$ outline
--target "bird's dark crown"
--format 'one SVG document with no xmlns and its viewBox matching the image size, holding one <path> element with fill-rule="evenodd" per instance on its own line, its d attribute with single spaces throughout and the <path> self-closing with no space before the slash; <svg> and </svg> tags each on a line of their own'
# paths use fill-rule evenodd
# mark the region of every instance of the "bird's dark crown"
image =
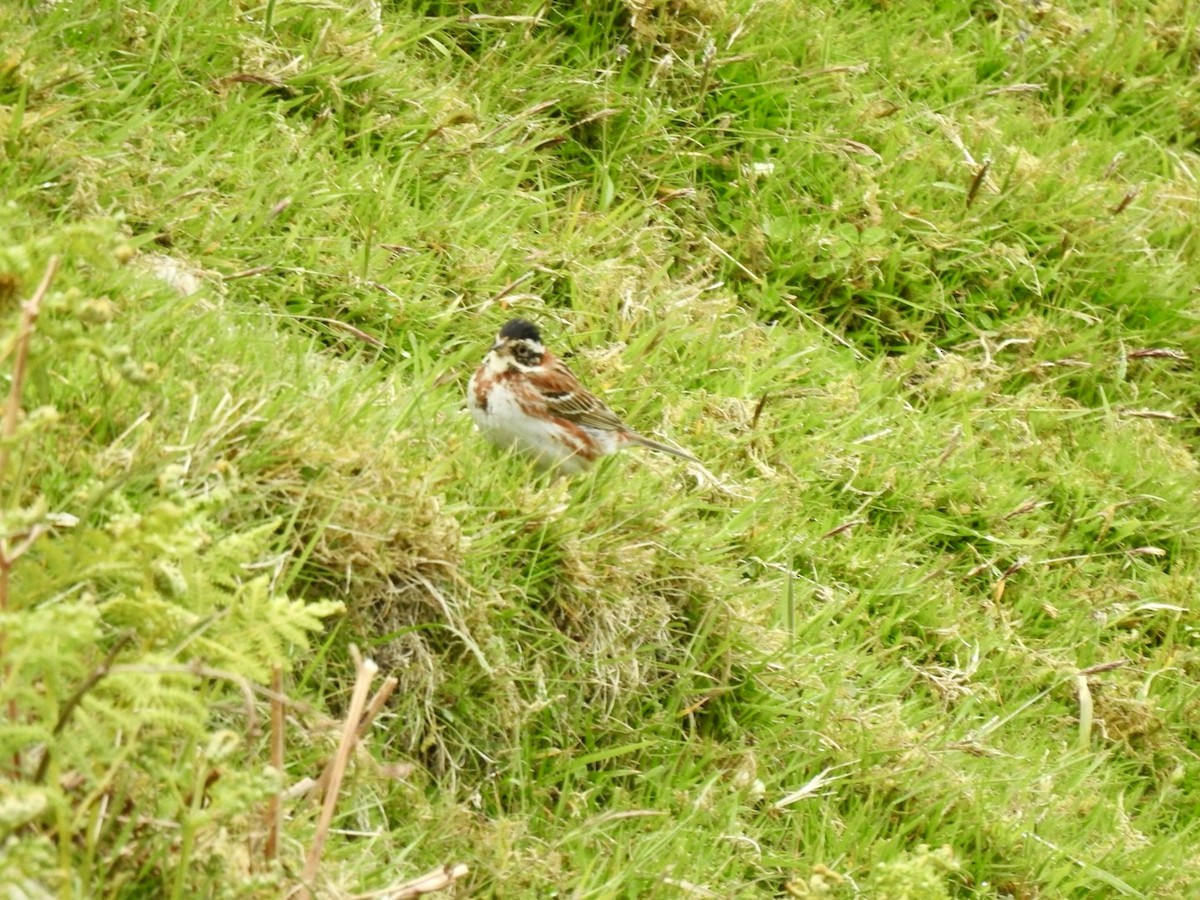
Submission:
<svg viewBox="0 0 1200 900">
<path fill-rule="evenodd" d="M 542 340 L 540 333 L 534 324 L 524 319 L 517 318 L 509 321 L 502 327 L 499 333 L 499 338 L 511 340 L 526 340 L 541 344 Z"/>
</svg>

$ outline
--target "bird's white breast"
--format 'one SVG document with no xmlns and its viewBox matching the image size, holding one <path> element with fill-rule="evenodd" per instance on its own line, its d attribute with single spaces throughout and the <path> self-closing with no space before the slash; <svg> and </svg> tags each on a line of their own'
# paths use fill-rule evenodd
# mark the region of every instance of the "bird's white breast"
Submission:
<svg viewBox="0 0 1200 900">
<path fill-rule="evenodd" d="M 477 372 L 472 376 L 468 389 L 468 404 L 473 418 L 480 432 L 496 446 L 529 454 L 542 468 L 556 468 L 567 474 L 574 474 L 585 469 L 591 460 L 580 454 L 579 435 L 549 418 L 543 418 L 526 413 L 505 380 L 496 380 L 487 392 L 486 405 L 480 402 L 477 387 L 481 374 Z M 592 456 L 608 455 L 618 449 L 619 439 L 616 433 L 588 428 L 580 428 L 593 444 Z M 483 377 L 490 377 L 485 364 Z"/>
</svg>

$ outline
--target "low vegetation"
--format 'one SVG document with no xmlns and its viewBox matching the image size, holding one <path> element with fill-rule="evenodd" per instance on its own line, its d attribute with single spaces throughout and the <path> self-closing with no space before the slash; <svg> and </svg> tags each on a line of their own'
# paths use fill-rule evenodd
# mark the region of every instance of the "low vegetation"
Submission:
<svg viewBox="0 0 1200 900">
<path fill-rule="evenodd" d="M 1181 0 L 949 3 L 718 0 L 446 3 L 47 0 L 0 6 L 0 364 L 6 408 L 0 447 L 0 878 L 14 897 L 274 897 L 303 886 L 318 897 L 417 896 L 411 878 L 442 870 L 450 893 L 483 897 L 1188 897 L 1197 891 L 1200 782 L 1200 381 L 1200 6 Z M 545 479 L 474 435 L 461 392 L 499 324 L 515 313 L 537 321 L 554 349 L 637 428 L 687 447 L 704 467 L 632 450 L 575 479 Z M 318 792 L 296 789 L 333 758 L 351 702 L 359 651 L 399 684 L 348 761 L 327 835 Z M 283 791 L 281 836 L 272 850 L 270 804 Z M 285 737 L 282 766 L 271 766 L 271 735 Z M 305 861 L 325 841 L 315 876 Z"/>
</svg>

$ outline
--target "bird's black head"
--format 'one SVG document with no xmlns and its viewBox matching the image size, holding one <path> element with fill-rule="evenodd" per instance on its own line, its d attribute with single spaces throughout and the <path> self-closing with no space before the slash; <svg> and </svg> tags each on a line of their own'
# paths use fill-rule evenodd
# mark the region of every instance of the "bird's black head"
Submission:
<svg viewBox="0 0 1200 900">
<path fill-rule="evenodd" d="M 536 326 L 525 319 L 516 318 L 507 322 L 501 329 L 498 338 L 510 340 L 523 340 L 541 344 L 542 340 L 539 332 Z"/>
</svg>

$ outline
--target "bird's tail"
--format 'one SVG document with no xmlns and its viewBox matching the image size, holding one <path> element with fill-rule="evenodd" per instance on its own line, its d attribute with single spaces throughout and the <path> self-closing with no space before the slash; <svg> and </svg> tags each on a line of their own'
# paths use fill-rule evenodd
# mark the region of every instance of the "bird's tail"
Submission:
<svg viewBox="0 0 1200 900">
<path fill-rule="evenodd" d="M 645 437 L 635 432 L 628 431 L 624 434 L 630 442 L 664 453 L 696 463 L 700 462 L 696 457 L 685 451 L 668 446 Z"/>
</svg>

